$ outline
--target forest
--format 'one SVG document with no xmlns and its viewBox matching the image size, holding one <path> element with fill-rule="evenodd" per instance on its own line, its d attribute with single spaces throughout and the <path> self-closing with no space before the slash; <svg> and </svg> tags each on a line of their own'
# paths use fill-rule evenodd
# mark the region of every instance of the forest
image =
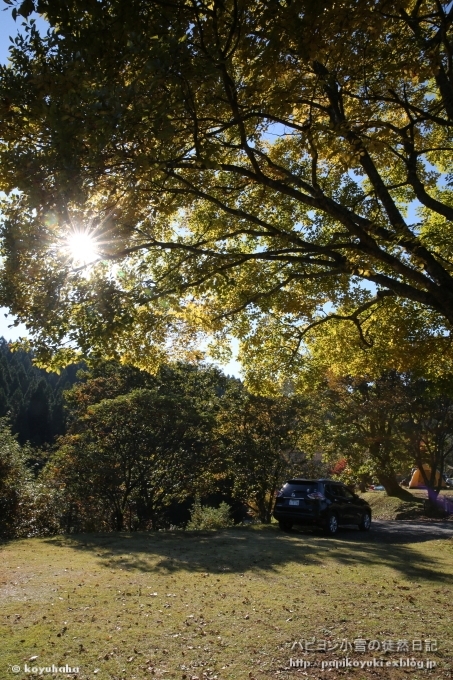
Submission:
<svg viewBox="0 0 453 680">
<path fill-rule="evenodd" d="M 76 381 L 76 374 L 81 366 L 73 365 L 63 370 L 60 374 L 50 373 L 34 366 L 32 354 L 23 351 L 11 352 L 5 338 L 0 338 L 0 418 L 7 417 L 13 434 L 17 435 L 18 442 L 22 445 L 27 442 L 36 449 L 45 449 L 53 443 L 56 437 L 65 433 L 66 427 L 66 416 L 64 410 L 63 392 L 71 387 Z"/>
</svg>

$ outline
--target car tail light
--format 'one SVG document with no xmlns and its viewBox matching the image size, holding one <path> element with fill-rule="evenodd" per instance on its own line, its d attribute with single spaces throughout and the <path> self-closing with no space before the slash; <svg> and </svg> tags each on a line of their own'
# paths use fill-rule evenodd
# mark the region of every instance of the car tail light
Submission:
<svg viewBox="0 0 453 680">
<path fill-rule="evenodd" d="M 283 497 L 283 492 L 281 489 L 277 494 L 277 498 Z"/>
<path fill-rule="evenodd" d="M 314 500 L 325 500 L 325 496 L 320 492 L 314 492 L 312 493 L 307 495 L 307 498 Z"/>
</svg>

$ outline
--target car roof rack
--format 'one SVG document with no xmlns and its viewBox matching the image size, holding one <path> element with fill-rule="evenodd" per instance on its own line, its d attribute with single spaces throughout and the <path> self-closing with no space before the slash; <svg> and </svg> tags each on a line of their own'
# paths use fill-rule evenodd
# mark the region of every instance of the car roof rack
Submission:
<svg viewBox="0 0 453 680">
<path fill-rule="evenodd" d="M 328 478 L 319 478 L 315 479 L 311 478 L 293 478 L 288 480 L 287 479 L 286 483 L 297 483 L 302 482 L 306 483 L 321 482 L 328 482 L 337 483 L 341 484 L 342 482 Z"/>
</svg>

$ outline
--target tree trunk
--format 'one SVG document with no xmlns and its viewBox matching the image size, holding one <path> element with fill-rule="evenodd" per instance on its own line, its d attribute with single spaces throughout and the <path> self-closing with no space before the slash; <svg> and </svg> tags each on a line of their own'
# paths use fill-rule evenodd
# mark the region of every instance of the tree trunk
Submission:
<svg viewBox="0 0 453 680">
<path fill-rule="evenodd" d="M 427 490 L 428 498 L 424 502 L 424 510 L 429 513 L 443 514 L 444 509 L 438 501 L 438 497 L 439 493 L 428 484 L 427 485 Z"/>
<path fill-rule="evenodd" d="M 411 493 L 405 489 L 401 487 L 396 479 L 395 475 L 389 474 L 381 473 L 377 475 L 380 483 L 384 487 L 386 492 L 388 496 L 396 497 L 405 500 L 409 500 L 413 501 L 413 497 Z"/>
<path fill-rule="evenodd" d="M 444 107 L 448 117 L 451 120 L 453 120 L 453 92 L 451 84 L 445 71 L 441 64 L 435 77 L 436 83 L 439 89 Z"/>
<path fill-rule="evenodd" d="M 267 512 L 268 522 L 266 523 L 271 523 L 272 517 L 272 511 L 274 503 L 275 490 L 274 488 L 270 494 L 269 499 L 267 505 Z"/>
<path fill-rule="evenodd" d="M 269 524 L 271 520 L 270 516 L 270 512 L 265 498 L 256 499 L 256 504 L 258 509 L 260 521 L 265 524 Z"/>
<path fill-rule="evenodd" d="M 114 530 L 117 531 L 121 531 L 123 530 L 124 522 L 124 517 L 123 513 L 119 510 L 115 510 L 112 515 L 112 521 L 114 525 Z"/>
</svg>

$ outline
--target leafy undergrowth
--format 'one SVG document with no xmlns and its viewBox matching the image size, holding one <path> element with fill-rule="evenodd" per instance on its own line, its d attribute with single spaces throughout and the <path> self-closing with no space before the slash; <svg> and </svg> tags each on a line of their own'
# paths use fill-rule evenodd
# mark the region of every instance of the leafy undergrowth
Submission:
<svg viewBox="0 0 453 680">
<path fill-rule="evenodd" d="M 280 532 L 275 526 L 230 529 L 212 534 L 192 532 L 78 535 L 15 541 L 0 547 L 0 678 L 34 678 L 23 670 L 26 663 L 29 667 L 78 666 L 78 680 L 163 678 L 237 680 L 244 678 L 362 678 L 398 679 L 407 677 L 407 668 L 388 667 L 334 669 L 327 672 L 315 667 L 303 669 L 289 668 L 290 657 L 312 662 L 361 661 L 415 658 L 416 662 L 434 660 L 438 666 L 429 672 L 411 668 L 410 678 L 452 678 L 451 620 L 451 585 L 453 574 L 453 539 L 432 539 L 430 534 L 414 539 L 401 535 L 343 529 L 334 540 L 312 531 Z M 357 639 L 376 642 L 408 640 L 409 652 L 356 651 L 350 644 Z M 437 651 L 412 651 L 412 641 L 437 640 Z M 17 674 L 10 673 L 14 663 L 22 668 Z M 73 677 L 48 673 L 42 677 Z M 313 650 L 305 652 L 308 640 Z"/>
<path fill-rule="evenodd" d="M 409 520 L 429 518 L 424 509 L 424 501 L 427 496 L 426 491 L 418 491 L 412 492 L 413 501 L 407 501 L 392 497 L 387 496 L 385 492 L 377 491 L 372 491 L 361 494 L 360 497 L 367 501 L 372 509 L 373 519 L 390 520 Z M 441 494 L 451 497 L 451 492 L 447 491 Z"/>
</svg>

